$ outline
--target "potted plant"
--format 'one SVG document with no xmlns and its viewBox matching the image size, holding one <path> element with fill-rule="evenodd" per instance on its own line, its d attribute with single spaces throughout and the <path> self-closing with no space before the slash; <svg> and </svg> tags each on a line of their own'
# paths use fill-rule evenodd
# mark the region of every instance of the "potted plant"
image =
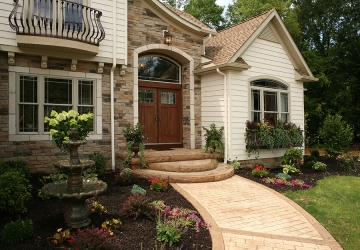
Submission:
<svg viewBox="0 0 360 250">
<path fill-rule="evenodd" d="M 45 116 L 44 123 L 48 123 L 50 130 L 50 134 L 52 138 L 52 142 L 59 148 L 68 151 L 68 147 L 61 142 L 65 141 L 69 141 L 70 130 L 73 128 L 76 128 L 78 135 L 78 140 L 84 140 L 89 133 L 93 128 L 93 114 L 89 112 L 90 113 L 84 114 L 80 114 L 74 110 L 70 110 L 69 112 L 63 111 L 59 113 L 54 110 L 52 110 L 49 116 Z"/>
<path fill-rule="evenodd" d="M 141 164 L 142 167 L 146 168 L 146 163 L 144 155 L 145 146 L 144 145 L 143 140 L 146 139 L 146 135 L 142 132 L 143 126 L 141 126 L 139 122 L 134 126 L 129 125 L 131 124 L 126 124 L 124 129 L 123 130 L 124 136 L 126 140 L 127 144 L 127 154 L 124 160 L 124 164 L 128 166 L 130 165 L 130 161 L 132 152 L 134 152 L 134 158 L 140 158 Z"/>
<path fill-rule="evenodd" d="M 204 151 L 212 153 L 215 157 L 215 154 L 220 154 L 222 159 L 224 156 L 224 145 L 222 141 L 224 127 L 223 126 L 219 129 L 217 129 L 215 123 L 211 123 L 209 129 L 204 127 L 203 128 L 205 131 L 204 138 L 205 136 L 205 142 Z"/>
</svg>

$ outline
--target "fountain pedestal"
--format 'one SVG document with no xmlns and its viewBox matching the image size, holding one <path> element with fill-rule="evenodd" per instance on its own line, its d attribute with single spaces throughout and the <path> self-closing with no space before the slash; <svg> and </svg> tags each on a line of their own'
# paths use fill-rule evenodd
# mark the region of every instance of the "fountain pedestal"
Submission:
<svg viewBox="0 0 360 250">
<path fill-rule="evenodd" d="M 75 228 L 83 227 L 89 225 L 91 221 L 88 217 L 88 210 L 85 204 L 85 200 L 104 192 L 107 190 L 107 185 L 105 182 L 97 180 L 88 180 L 84 181 L 82 178 L 82 172 L 95 165 L 94 161 L 88 160 L 80 161 L 78 154 L 78 148 L 82 145 L 86 144 L 86 141 L 77 141 L 77 137 L 78 135 L 76 130 L 72 128 L 70 135 L 71 141 L 64 141 L 63 144 L 69 145 L 70 151 L 70 160 L 60 161 L 55 164 L 55 166 L 67 172 L 68 176 L 68 181 L 58 181 L 47 184 L 41 189 L 43 193 L 48 196 L 67 200 L 68 206 L 64 215 L 66 224 L 70 227 Z"/>
</svg>

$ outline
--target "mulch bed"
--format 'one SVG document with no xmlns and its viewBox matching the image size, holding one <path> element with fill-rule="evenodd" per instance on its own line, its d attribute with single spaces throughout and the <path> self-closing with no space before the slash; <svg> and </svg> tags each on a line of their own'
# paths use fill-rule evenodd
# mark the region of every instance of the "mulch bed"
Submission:
<svg viewBox="0 0 360 250">
<path fill-rule="evenodd" d="M 360 168 L 356 171 L 346 171 L 341 169 L 337 164 L 336 160 L 323 156 L 319 157 L 318 161 L 325 163 L 327 165 L 327 169 L 324 171 L 315 171 L 310 168 L 307 164 L 306 159 L 307 158 L 305 155 L 305 164 L 301 166 L 301 173 L 291 175 L 293 179 L 298 179 L 303 181 L 307 184 L 312 186 L 312 187 L 316 186 L 317 181 L 322 179 L 327 176 L 335 176 L 339 175 L 346 176 L 360 176 Z M 264 185 L 280 193 L 287 191 L 293 191 L 302 190 L 303 188 L 296 186 L 290 186 L 269 184 L 265 184 L 262 180 L 264 178 L 257 177 L 252 175 L 250 167 L 245 169 L 241 169 L 235 172 L 235 174 L 253 181 Z M 269 177 L 274 178 L 277 173 L 273 170 L 270 170 Z M 257 161 L 261 163 L 261 160 Z"/>
<path fill-rule="evenodd" d="M 122 206 L 125 200 L 127 200 L 131 193 L 132 186 L 118 186 L 113 184 L 114 177 L 114 173 L 108 173 L 101 179 L 108 184 L 108 190 L 103 194 L 92 199 L 98 202 L 106 207 L 107 213 L 101 215 L 97 214 L 90 214 L 91 225 L 100 228 L 102 223 L 107 219 L 118 218 L 122 221 L 121 227 L 114 232 L 116 239 L 120 241 L 121 249 L 126 250 L 136 250 L 141 249 L 146 250 L 161 249 L 159 241 L 156 244 L 156 220 L 150 220 L 146 218 L 138 218 L 136 221 L 131 218 L 126 218 L 121 212 Z M 15 250 L 64 249 L 68 249 L 72 246 L 68 243 L 57 245 L 52 242 L 52 238 L 60 227 L 64 230 L 68 228 L 64 220 L 64 212 L 67 204 L 61 200 L 53 198 L 47 200 L 43 200 L 39 197 L 37 191 L 43 186 L 38 179 L 42 176 L 37 175 L 33 175 L 30 182 L 33 186 L 32 197 L 28 206 L 28 212 L 20 217 L 23 219 L 28 218 L 32 220 L 34 229 L 34 234 L 32 238 L 15 245 L 0 245 L 0 249 Z M 196 210 L 189 202 L 170 186 L 167 192 L 158 192 L 154 190 L 149 190 L 149 181 L 141 179 L 136 183 L 147 191 L 146 196 L 152 200 L 163 200 L 166 205 L 173 207 L 182 207 Z M 211 237 L 208 230 L 202 230 L 198 233 L 190 228 L 186 233 L 182 235 L 181 242 L 174 244 L 171 248 L 167 247 L 164 249 L 188 249 L 205 250 L 212 249 Z M 0 229 L 2 230 L 5 224 L 11 220 L 16 221 L 19 217 L 18 215 L 5 215 L 0 217 Z M 71 232 L 77 232 L 74 228 Z"/>
<path fill-rule="evenodd" d="M 106 207 L 108 212 L 102 215 L 94 214 L 90 214 L 91 224 L 98 228 L 107 219 L 120 218 L 122 222 L 122 226 L 115 233 L 116 239 L 121 242 L 121 249 L 126 250 L 133 250 L 141 249 L 141 244 L 143 250 L 152 250 L 161 249 L 159 243 L 156 243 L 156 221 L 143 218 L 136 220 L 126 218 L 121 212 L 122 204 L 128 199 L 132 186 L 118 186 L 113 184 L 114 177 L 114 173 L 108 173 L 101 179 L 108 183 L 108 190 L 104 194 L 92 199 L 99 202 Z M 12 246 L 4 245 L 0 245 L 0 249 L 16 250 L 61 249 L 69 249 L 70 245 L 66 242 L 61 245 L 55 245 L 52 241 L 53 236 L 59 228 L 67 229 L 63 216 L 67 204 L 61 200 L 53 198 L 46 200 L 39 198 L 37 194 L 42 185 L 38 179 L 40 175 L 33 175 L 30 182 L 33 186 L 32 197 L 28 206 L 29 211 L 20 217 L 23 219 L 30 218 L 33 222 L 34 230 L 34 234 L 32 238 Z M 327 176 L 338 175 L 344 175 L 359 176 L 360 172 L 350 171 L 345 171 L 338 167 L 335 160 L 324 157 L 320 157 L 318 160 L 327 164 L 327 170 L 322 172 L 314 171 L 305 164 L 301 168 L 302 174 L 292 175 L 293 179 L 299 179 L 303 181 L 308 185 L 315 186 L 317 181 Z M 196 210 L 189 202 L 170 186 L 168 192 L 157 192 L 149 189 L 149 183 L 145 180 L 140 179 L 137 184 L 148 192 L 146 196 L 153 200 L 163 200 L 165 204 L 174 207 L 182 207 Z M 211 238 L 208 230 L 202 230 L 198 234 L 194 230 L 188 230 L 182 237 L 181 242 L 176 244 L 171 248 L 167 246 L 165 249 L 194 249 L 199 250 L 212 249 Z M 252 176 L 250 168 L 237 170 L 235 174 L 264 185 L 281 193 L 289 190 L 294 191 L 303 189 L 300 187 L 266 184 L 258 177 Z M 0 217 L 0 229 L 2 230 L 5 224 L 11 220 L 17 220 L 20 216 L 6 214 Z M 275 172 L 271 171 L 269 177 L 275 177 Z"/>
</svg>

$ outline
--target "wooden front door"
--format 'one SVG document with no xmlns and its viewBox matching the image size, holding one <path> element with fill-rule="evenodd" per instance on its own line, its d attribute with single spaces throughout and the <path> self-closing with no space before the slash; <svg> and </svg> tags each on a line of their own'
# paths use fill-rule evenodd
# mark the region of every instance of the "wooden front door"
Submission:
<svg viewBox="0 0 360 250">
<path fill-rule="evenodd" d="M 154 148 L 158 147 L 162 148 L 171 147 L 182 147 L 182 112 L 181 105 L 182 101 L 181 90 L 181 84 L 176 84 L 156 83 L 150 82 L 139 82 L 139 90 L 138 94 L 139 98 L 139 121 L 141 125 L 144 125 L 144 131 L 148 137 L 144 141 L 148 149 L 149 148 Z"/>
</svg>

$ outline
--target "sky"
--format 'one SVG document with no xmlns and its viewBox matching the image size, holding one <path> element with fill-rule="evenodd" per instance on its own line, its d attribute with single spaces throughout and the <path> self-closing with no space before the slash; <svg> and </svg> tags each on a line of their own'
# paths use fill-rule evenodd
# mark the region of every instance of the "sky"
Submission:
<svg viewBox="0 0 360 250">
<path fill-rule="evenodd" d="M 221 6 L 226 6 L 230 4 L 231 2 L 232 4 L 232 0 L 216 0 L 216 4 L 217 4 Z"/>
</svg>

